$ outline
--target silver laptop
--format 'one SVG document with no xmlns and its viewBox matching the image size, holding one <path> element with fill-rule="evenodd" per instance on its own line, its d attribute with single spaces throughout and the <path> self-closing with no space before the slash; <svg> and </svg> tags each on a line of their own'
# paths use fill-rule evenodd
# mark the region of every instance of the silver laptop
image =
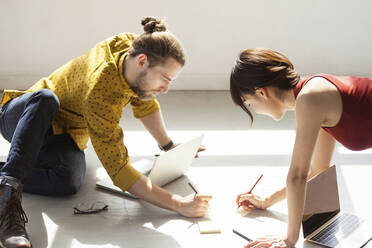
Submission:
<svg viewBox="0 0 372 248">
<path fill-rule="evenodd" d="M 369 241 L 372 236 L 372 228 L 371 221 L 364 220 L 355 215 L 343 212 L 340 211 L 339 197 L 337 183 L 336 166 L 331 166 L 330 168 L 313 178 L 307 182 L 307 187 L 303 218 L 302 223 L 304 238 L 309 241 L 315 243 L 328 247 L 364 247 Z"/>
<path fill-rule="evenodd" d="M 173 181 L 182 176 L 186 173 L 192 162 L 201 144 L 204 135 L 201 135 L 166 152 L 156 157 L 155 160 L 139 160 L 131 165 L 144 175 L 148 176 L 153 183 L 161 187 Z M 101 180 L 96 183 L 96 187 L 137 199 L 137 197 L 133 195 L 128 192 L 123 192 L 120 188 L 115 186 L 109 177 Z"/>
</svg>

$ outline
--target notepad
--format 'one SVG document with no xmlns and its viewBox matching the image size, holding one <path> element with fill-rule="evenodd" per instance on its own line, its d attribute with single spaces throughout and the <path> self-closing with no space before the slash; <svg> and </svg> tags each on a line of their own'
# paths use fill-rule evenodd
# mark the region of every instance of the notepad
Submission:
<svg viewBox="0 0 372 248">
<path fill-rule="evenodd" d="M 198 224 L 200 234 L 206 234 L 221 233 L 221 229 L 219 224 L 217 222 L 210 220 L 208 221 L 199 221 Z"/>
<path fill-rule="evenodd" d="M 251 212 L 246 210 L 241 206 L 235 211 L 238 213 L 243 217 L 244 217 Z"/>
</svg>

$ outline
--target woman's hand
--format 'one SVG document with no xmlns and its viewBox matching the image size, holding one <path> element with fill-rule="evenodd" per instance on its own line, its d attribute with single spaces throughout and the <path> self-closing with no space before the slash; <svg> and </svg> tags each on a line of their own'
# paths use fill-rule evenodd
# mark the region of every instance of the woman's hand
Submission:
<svg viewBox="0 0 372 248">
<path fill-rule="evenodd" d="M 178 196 L 177 203 L 178 201 L 178 206 L 176 207 L 176 211 L 180 214 L 187 217 L 201 217 L 207 214 L 209 210 L 210 207 L 209 202 L 212 198 L 212 196 L 210 195 L 192 194 L 185 197 L 182 197 Z"/>
<path fill-rule="evenodd" d="M 243 208 L 244 210 L 249 212 L 255 209 L 261 209 L 266 210 L 266 209 L 268 206 L 266 198 L 264 198 L 254 194 L 244 193 L 238 195 L 236 201 L 237 205 Z"/>
<path fill-rule="evenodd" d="M 266 236 L 268 237 L 259 238 L 245 246 L 244 248 L 256 248 L 260 247 L 271 248 L 294 248 L 296 244 L 292 244 L 286 239 L 281 238 L 273 236 Z"/>
</svg>

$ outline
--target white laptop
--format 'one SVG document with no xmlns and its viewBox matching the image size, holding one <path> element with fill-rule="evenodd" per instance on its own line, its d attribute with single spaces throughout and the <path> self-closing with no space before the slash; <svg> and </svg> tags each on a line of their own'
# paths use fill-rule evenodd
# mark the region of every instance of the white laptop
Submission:
<svg viewBox="0 0 372 248">
<path fill-rule="evenodd" d="M 364 247 L 368 243 L 372 236 L 372 228 L 371 221 L 364 220 L 354 215 L 340 211 L 339 197 L 337 183 L 336 166 L 331 166 L 330 168 L 313 178 L 307 182 L 307 188 L 302 225 L 304 238 L 309 241 L 315 243 L 328 247 L 345 247 L 349 248 L 354 247 Z"/>
<path fill-rule="evenodd" d="M 204 135 L 201 135 L 166 152 L 156 157 L 155 160 L 141 160 L 134 163 L 131 165 L 144 175 L 148 176 L 153 183 L 161 187 L 171 182 L 184 175 L 190 166 L 201 144 Z M 138 198 L 128 192 L 123 192 L 120 188 L 115 186 L 112 182 L 110 178 L 106 178 L 101 180 L 96 183 L 96 187 L 99 188 L 111 191 L 112 192 L 121 194 L 135 199 Z"/>
</svg>

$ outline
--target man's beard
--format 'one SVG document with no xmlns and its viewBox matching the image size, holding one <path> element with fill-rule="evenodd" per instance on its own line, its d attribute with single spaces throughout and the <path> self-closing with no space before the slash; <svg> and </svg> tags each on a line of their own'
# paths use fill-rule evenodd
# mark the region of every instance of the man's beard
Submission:
<svg viewBox="0 0 372 248">
<path fill-rule="evenodd" d="M 140 72 L 135 81 L 136 86 L 135 91 L 140 99 L 142 100 L 149 101 L 154 99 L 154 96 L 148 91 L 143 90 L 143 88 L 146 83 L 144 79 L 147 74 L 147 70 Z"/>
</svg>

